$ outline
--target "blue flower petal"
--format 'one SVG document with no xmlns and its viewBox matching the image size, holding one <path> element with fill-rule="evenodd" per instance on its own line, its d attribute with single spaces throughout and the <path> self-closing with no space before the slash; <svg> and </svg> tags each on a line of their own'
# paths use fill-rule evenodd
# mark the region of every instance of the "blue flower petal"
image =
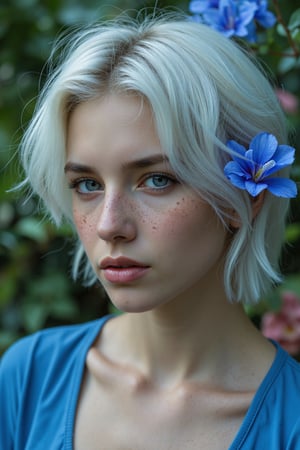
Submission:
<svg viewBox="0 0 300 450">
<path fill-rule="evenodd" d="M 278 144 L 277 139 L 272 135 L 268 133 L 263 132 L 255 136 L 250 143 L 250 149 L 253 149 L 253 158 L 256 163 L 260 165 L 264 165 L 267 161 L 271 160 L 277 148 Z"/>
<path fill-rule="evenodd" d="M 256 5 L 246 1 L 239 6 L 239 17 L 241 21 L 242 21 L 244 25 L 248 25 L 252 20 L 253 19 L 257 8 Z"/>
<path fill-rule="evenodd" d="M 277 20 L 275 15 L 271 12 L 267 10 L 268 4 L 267 6 L 267 1 L 263 0 L 262 0 L 257 4 L 258 8 L 256 12 L 255 13 L 255 18 L 259 24 L 263 27 L 268 28 L 274 26 Z"/>
<path fill-rule="evenodd" d="M 273 26 L 274 26 L 277 20 L 275 15 L 272 12 L 268 11 L 267 10 L 263 16 L 262 14 L 257 16 L 256 19 L 262 27 L 269 28 Z"/>
<path fill-rule="evenodd" d="M 268 185 L 265 183 L 255 183 L 254 181 L 250 180 L 251 181 L 246 181 L 245 184 L 246 189 L 249 193 L 251 196 L 255 197 L 259 195 L 262 191 L 268 188 Z"/>
<path fill-rule="evenodd" d="M 232 152 L 232 160 L 225 165 L 224 169 L 224 173 L 233 185 L 241 189 L 246 189 L 250 195 L 254 197 L 260 194 L 263 190 L 267 189 L 274 195 L 281 197 L 291 198 L 297 196 L 297 191 L 296 184 L 291 180 L 287 178 L 269 178 L 270 175 L 292 164 L 294 160 L 295 149 L 287 145 L 278 145 L 276 137 L 268 133 L 264 132 L 254 137 L 250 144 L 250 149 L 246 150 L 243 146 L 232 140 L 227 142 L 227 146 Z"/>
<path fill-rule="evenodd" d="M 238 161 L 229 161 L 224 168 L 224 172 L 227 177 L 230 177 L 231 174 L 235 174 L 240 177 L 242 177 L 245 179 L 250 179 L 252 178 L 252 174 L 247 165 L 240 164 Z"/>
<path fill-rule="evenodd" d="M 231 184 L 240 189 L 246 190 L 244 189 L 246 189 L 245 185 L 245 181 L 244 177 L 239 176 L 234 173 L 231 173 L 227 175 L 228 179 L 230 180 Z"/>
<path fill-rule="evenodd" d="M 254 21 L 252 21 L 247 25 L 247 29 L 248 33 L 246 39 L 248 42 L 252 43 L 256 43 L 257 39 L 256 27 Z"/>
<path fill-rule="evenodd" d="M 228 149 L 229 148 L 236 153 L 231 154 L 233 160 L 239 164 L 243 169 L 245 173 L 252 173 L 255 169 L 255 165 L 252 160 L 252 152 L 248 153 L 249 151 L 246 152 L 246 150 L 243 146 L 232 140 L 231 140 L 227 142 Z M 242 157 L 237 156 L 240 154 Z"/>
<path fill-rule="evenodd" d="M 285 178 L 273 178 L 265 180 L 268 186 L 267 189 L 274 195 L 280 197 L 289 198 L 293 198 L 297 196 L 297 188 L 296 183 L 292 180 Z"/>
<path fill-rule="evenodd" d="M 248 160 L 253 162 L 254 164 L 256 161 L 256 157 L 255 159 L 254 150 L 252 149 L 250 149 L 246 151 L 245 156 L 247 159 Z"/>
<path fill-rule="evenodd" d="M 209 6 L 209 1 L 205 0 L 192 0 L 190 3 L 189 8 L 190 12 L 196 14 L 200 14 L 207 10 L 207 9 Z"/>
<path fill-rule="evenodd" d="M 204 21 L 213 28 L 217 30 L 219 30 L 218 26 L 219 18 L 219 11 L 216 9 L 207 9 L 203 14 Z"/>
<path fill-rule="evenodd" d="M 228 141 L 227 142 L 227 146 L 232 150 L 237 153 L 242 154 L 240 155 L 245 156 L 246 151 L 245 147 L 244 147 L 235 141 L 234 140 L 230 140 Z"/>
<path fill-rule="evenodd" d="M 237 156 L 233 156 L 233 159 L 239 163 L 243 168 L 246 174 L 251 174 L 251 178 L 253 175 L 254 172 L 255 174 L 256 165 L 253 159 L 253 154 L 252 150 L 247 150 L 243 158 Z"/>
<path fill-rule="evenodd" d="M 286 145 L 279 145 L 276 151 L 273 156 L 273 158 L 276 162 L 276 164 L 282 168 L 292 164 L 294 162 L 295 156 L 295 150 L 293 147 Z"/>
<path fill-rule="evenodd" d="M 266 170 L 264 174 L 264 179 L 284 168 L 290 165 L 294 162 L 294 157 L 295 149 L 289 146 L 285 145 L 280 145 L 277 149 L 273 157 L 273 158 L 276 163 L 274 167 L 267 170 Z"/>
</svg>

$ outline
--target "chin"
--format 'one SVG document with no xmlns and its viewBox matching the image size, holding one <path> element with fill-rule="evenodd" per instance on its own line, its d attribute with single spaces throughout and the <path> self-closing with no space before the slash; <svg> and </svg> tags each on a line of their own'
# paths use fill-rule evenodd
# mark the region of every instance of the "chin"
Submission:
<svg viewBox="0 0 300 450">
<path fill-rule="evenodd" d="M 155 308 L 144 306 L 146 305 L 136 305 L 120 303 L 112 302 L 115 307 L 120 311 L 124 313 L 142 313 L 150 311 L 154 309 Z"/>
<path fill-rule="evenodd" d="M 148 301 L 144 300 L 140 298 L 139 300 L 128 299 L 122 298 L 123 299 L 118 298 L 118 299 L 111 297 L 110 298 L 110 299 L 112 303 L 116 308 L 122 312 L 127 313 L 142 313 L 152 311 L 158 308 L 159 307 L 158 305 L 153 303 L 153 299 Z"/>
</svg>

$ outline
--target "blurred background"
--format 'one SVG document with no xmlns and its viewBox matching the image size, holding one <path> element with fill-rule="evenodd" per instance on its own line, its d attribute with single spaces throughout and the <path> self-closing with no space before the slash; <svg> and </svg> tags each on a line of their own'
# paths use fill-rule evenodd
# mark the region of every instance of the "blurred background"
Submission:
<svg viewBox="0 0 300 450">
<path fill-rule="evenodd" d="M 125 10 L 134 16 L 143 8 L 152 8 L 155 1 L 123 0 L 110 0 L 109 4 L 100 0 L 63 0 L 2 0 L 0 7 L 0 353 L 18 338 L 42 328 L 55 325 L 77 323 L 98 318 L 113 309 L 100 286 L 86 288 L 72 281 L 70 273 L 73 245 L 72 234 L 67 226 L 58 229 L 42 216 L 34 199 L 25 203 L 21 193 L 8 192 L 22 177 L 17 155 L 18 143 L 34 109 L 36 97 L 45 79 L 43 71 L 53 43 L 61 33 L 75 26 L 97 20 L 109 19 Z M 269 1 L 268 9 L 276 15 L 276 24 L 268 29 L 258 26 L 257 37 L 252 47 L 257 56 L 270 67 L 276 79 L 278 96 L 286 113 L 291 132 L 291 143 L 297 150 L 297 161 L 293 168 L 292 178 L 299 183 L 300 177 L 300 12 L 293 0 Z M 291 213 L 286 231 L 286 245 L 282 255 L 282 268 L 286 280 L 257 306 L 248 308 L 247 312 L 264 333 L 278 340 L 293 356 L 300 357 L 300 197 L 292 200 Z M 189 1 L 167 1 L 159 0 L 154 5 L 159 8 L 180 9 L 189 13 Z"/>
</svg>

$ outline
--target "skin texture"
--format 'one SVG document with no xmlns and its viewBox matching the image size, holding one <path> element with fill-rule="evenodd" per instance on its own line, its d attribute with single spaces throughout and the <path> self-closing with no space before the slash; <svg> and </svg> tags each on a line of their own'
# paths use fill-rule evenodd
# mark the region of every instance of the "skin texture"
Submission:
<svg viewBox="0 0 300 450">
<path fill-rule="evenodd" d="M 79 449 L 98 449 L 120 449 L 224 449 L 228 448 L 240 426 L 254 394 L 274 359 L 274 349 L 251 324 L 240 305 L 228 304 L 223 285 L 223 263 L 228 239 L 227 232 L 211 208 L 190 188 L 179 183 L 164 154 L 156 133 L 150 108 L 135 95 L 111 95 L 76 106 L 71 115 L 68 127 L 66 176 L 72 190 L 72 198 L 74 222 L 89 259 L 98 277 L 114 304 L 120 309 L 128 313 L 108 321 L 89 352 L 78 405 L 74 436 L 74 448 Z M 120 274 L 112 282 L 102 264 L 106 257 L 117 258 L 121 256 L 135 260 L 143 269 L 141 276 L 134 279 L 126 279 Z"/>
<path fill-rule="evenodd" d="M 140 312 L 163 306 L 168 302 L 181 297 L 185 300 L 187 290 L 190 296 L 201 291 L 203 284 L 221 283 L 221 269 L 220 264 L 224 247 L 226 232 L 210 207 L 194 192 L 176 181 L 175 175 L 166 161 L 143 167 L 132 167 L 128 164 L 146 157 L 151 159 L 155 155 L 163 155 L 152 121 L 151 111 L 145 104 L 142 110 L 139 98 L 130 97 L 126 98 L 110 97 L 101 101 L 97 100 L 80 106 L 75 111 L 70 120 L 69 160 L 90 167 L 94 172 L 89 176 L 95 186 L 87 190 L 91 183 L 82 181 L 73 191 L 74 220 L 81 240 L 88 256 L 99 278 L 115 305 L 123 311 Z M 108 282 L 99 266 L 102 259 L 109 256 L 113 257 L 126 256 L 150 267 L 147 273 L 138 281 L 128 284 Z M 152 174 L 164 174 L 163 188 L 156 188 Z M 76 174 L 75 180 L 85 178 L 86 172 Z M 69 172 L 70 180 L 74 183 L 74 173 Z M 79 194 L 83 189 L 85 194 Z"/>
</svg>

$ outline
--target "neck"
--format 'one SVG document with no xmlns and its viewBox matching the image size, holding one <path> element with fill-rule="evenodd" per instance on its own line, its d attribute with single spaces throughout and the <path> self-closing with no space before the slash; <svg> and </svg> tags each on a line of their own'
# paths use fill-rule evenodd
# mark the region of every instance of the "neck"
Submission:
<svg viewBox="0 0 300 450">
<path fill-rule="evenodd" d="M 238 361 L 243 361 L 242 355 L 249 357 L 249 352 L 256 353 L 258 342 L 263 339 L 250 322 L 246 316 L 241 305 L 231 305 L 220 292 L 218 296 L 211 297 L 209 301 L 200 297 L 189 299 L 188 303 L 180 299 L 157 309 L 148 312 L 133 314 L 127 314 L 120 317 L 118 326 L 114 328 L 117 333 L 117 347 L 122 349 L 122 355 L 118 355 L 119 361 L 125 364 L 133 365 L 149 380 L 158 385 L 176 386 L 184 381 L 194 379 L 216 383 L 224 382 L 224 371 Z"/>
</svg>

